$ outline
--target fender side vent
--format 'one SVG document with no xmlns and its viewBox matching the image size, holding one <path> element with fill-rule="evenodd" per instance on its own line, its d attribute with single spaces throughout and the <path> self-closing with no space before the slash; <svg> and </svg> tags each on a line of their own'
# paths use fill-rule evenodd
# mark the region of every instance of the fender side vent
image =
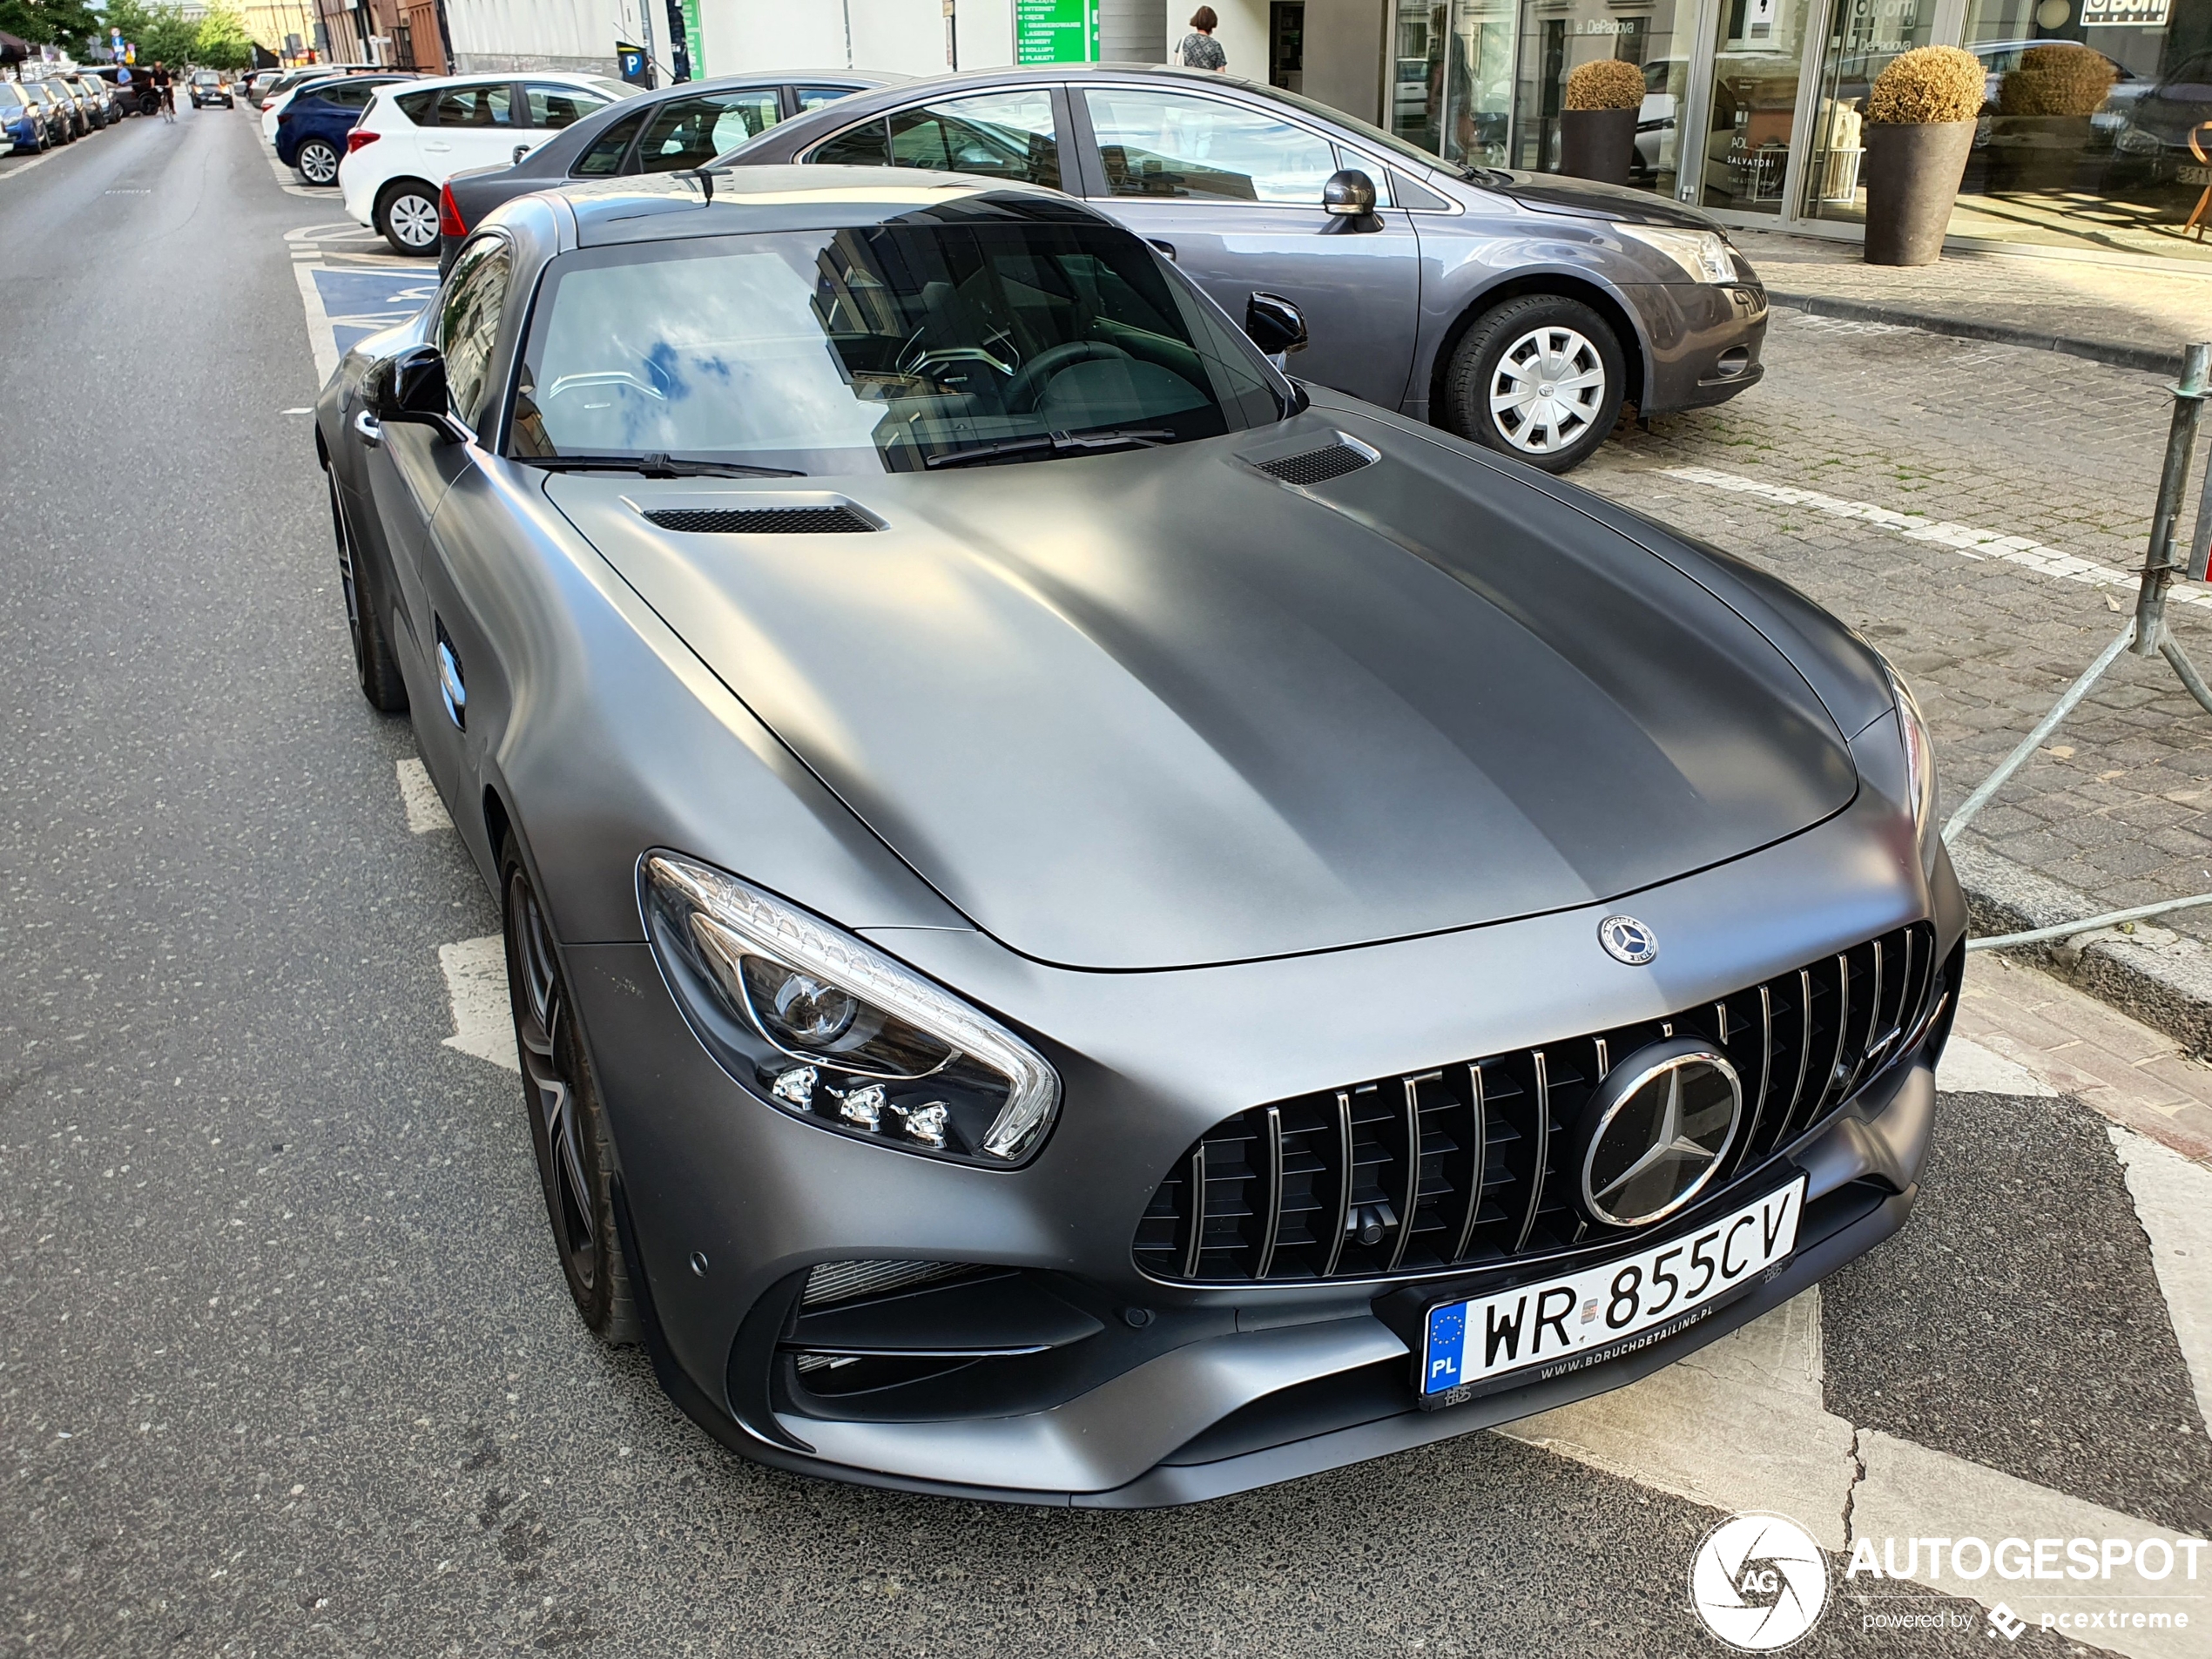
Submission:
<svg viewBox="0 0 2212 1659">
<path fill-rule="evenodd" d="M 821 534 L 872 532 L 880 528 L 873 520 L 848 505 L 751 509 L 691 509 L 647 510 L 644 515 L 650 523 L 666 529 L 693 534 Z"/>
<path fill-rule="evenodd" d="M 1372 464 L 1373 456 L 1348 444 L 1339 443 L 1312 450 L 1257 463 L 1262 470 L 1288 484 L 1303 487 L 1330 481 Z"/>
</svg>

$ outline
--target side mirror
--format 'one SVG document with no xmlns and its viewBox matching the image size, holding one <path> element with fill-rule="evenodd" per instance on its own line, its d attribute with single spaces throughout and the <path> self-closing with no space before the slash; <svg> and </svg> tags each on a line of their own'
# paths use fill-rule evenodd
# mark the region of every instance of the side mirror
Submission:
<svg viewBox="0 0 2212 1659">
<path fill-rule="evenodd" d="M 513 149 L 510 161 L 514 164 L 519 164 L 530 152 L 533 146 L 528 144 L 517 144 Z"/>
<path fill-rule="evenodd" d="M 1305 324 L 1299 308 L 1286 298 L 1269 293 L 1256 291 L 1250 293 L 1244 325 L 1245 333 L 1264 353 L 1276 359 L 1305 348 L 1310 341 Z"/>
<path fill-rule="evenodd" d="M 433 426 L 450 441 L 462 438 L 464 431 L 452 416 L 445 367 L 441 352 L 428 345 L 408 348 L 391 360 L 374 378 L 371 396 L 373 412 L 380 423 L 412 423 Z"/>
<path fill-rule="evenodd" d="M 1345 169 L 1333 173 L 1325 184 L 1323 190 L 1323 203 L 1325 212 L 1333 217 L 1355 218 L 1372 217 L 1376 212 L 1377 192 L 1372 180 L 1362 170 Z"/>
</svg>

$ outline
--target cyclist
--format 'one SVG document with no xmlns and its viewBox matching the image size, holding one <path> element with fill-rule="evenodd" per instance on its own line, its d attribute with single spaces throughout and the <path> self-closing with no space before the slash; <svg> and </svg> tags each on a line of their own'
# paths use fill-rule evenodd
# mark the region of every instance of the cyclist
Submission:
<svg viewBox="0 0 2212 1659">
<path fill-rule="evenodd" d="M 163 62 L 157 60 L 152 71 L 151 84 L 158 97 L 164 120 L 172 124 L 175 119 L 175 110 L 172 76 Z"/>
</svg>

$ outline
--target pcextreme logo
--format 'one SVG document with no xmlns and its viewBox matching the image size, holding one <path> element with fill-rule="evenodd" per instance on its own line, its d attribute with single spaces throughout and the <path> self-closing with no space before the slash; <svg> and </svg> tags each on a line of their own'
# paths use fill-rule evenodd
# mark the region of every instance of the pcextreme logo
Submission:
<svg viewBox="0 0 2212 1659">
<path fill-rule="evenodd" d="M 1726 1644 L 1746 1652 L 1772 1652 L 1794 1644 L 1812 1629 L 1827 1604 L 1829 1588 L 1826 1562 L 1812 1537 L 1798 1524 L 1780 1515 L 1749 1513 L 1730 1517 L 1708 1533 L 1693 1557 L 1689 1584 L 1691 1604 L 1708 1629 Z"/>
</svg>

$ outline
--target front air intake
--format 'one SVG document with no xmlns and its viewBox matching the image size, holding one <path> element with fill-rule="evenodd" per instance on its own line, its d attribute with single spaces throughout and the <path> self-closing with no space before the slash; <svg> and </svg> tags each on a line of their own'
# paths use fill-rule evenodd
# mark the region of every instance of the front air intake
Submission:
<svg viewBox="0 0 2212 1659">
<path fill-rule="evenodd" d="M 661 529 L 691 534 L 831 534 L 871 532 L 881 528 L 875 521 L 849 505 L 743 509 L 671 509 L 645 510 L 644 517 Z"/>
</svg>

